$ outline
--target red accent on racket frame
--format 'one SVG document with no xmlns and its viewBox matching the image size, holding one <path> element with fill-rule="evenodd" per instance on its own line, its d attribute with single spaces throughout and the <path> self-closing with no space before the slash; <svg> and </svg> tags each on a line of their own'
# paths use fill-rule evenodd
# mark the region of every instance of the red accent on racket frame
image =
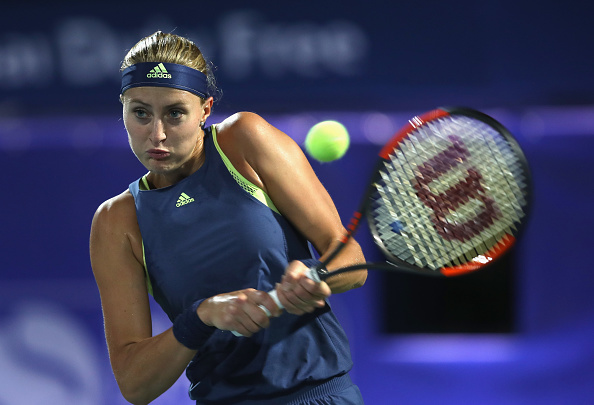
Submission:
<svg viewBox="0 0 594 405">
<path fill-rule="evenodd" d="M 399 143 L 408 136 L 410 132 L 430 121 L 450 115 L 450 113 L 441 109 L 436 109 L 418 116 L 417 116 L 408 121 L 408 124 L 403 127 L 400 131 L 395 134 L 392 138 L 382 149 L 378 155 L 384 159 L 388 159 L 390 155 Z"/>
<path fill-rule="evenodd" d="M 341 238 L 340 242 L 344 244 L 345 244 L 352 235 L 355 230 L 357 229 L 359 222 L 362 217 L 361 213 L 357 211 L 353 215 L 348 226 L 347 227 L 347 231 L 345 235 Z"/>
<path fill-rule="evenodd" d="M 483 255 L 485 260 L 480 261 L 476 258 L 472 261 L 462 265 L 444 268 L 441 268 L 440 271 L 443 275 L 448 277 L 462 275 L 476 270 L 482 268 L 487 264 L 497 259 L 510 249 L 516 240 L 514 236 L 509 234 L 506 234 L 499 243 L 494 246 L 487 252 Z"/>
</svg>

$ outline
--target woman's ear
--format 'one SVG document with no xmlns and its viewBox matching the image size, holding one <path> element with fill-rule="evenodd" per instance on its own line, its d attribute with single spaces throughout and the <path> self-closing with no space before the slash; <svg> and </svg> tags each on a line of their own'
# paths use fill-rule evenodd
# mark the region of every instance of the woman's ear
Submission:
<svg viewBox="0 0 594 405">
<path fill-rule="evenodd" d="M 202 116 L 201 121 L 203 124 L 210 115 L 212 111 L 213 101 L 213 97 L 210 97 L 204 101 L 202 105 Z"/>
</svg>

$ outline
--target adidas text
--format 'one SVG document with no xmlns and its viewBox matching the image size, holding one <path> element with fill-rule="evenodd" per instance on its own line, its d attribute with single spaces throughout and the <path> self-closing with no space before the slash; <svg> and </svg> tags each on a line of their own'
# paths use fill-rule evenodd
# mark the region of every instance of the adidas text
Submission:
<svg viewBox="0 0 594 405">
<path fill-rule="evenodd" d="M 171 78 L 171 74 L 165 73 L 148 73 L 147 76 L 147 78 L 166 78 L 170 79 Z"/>
<path fill-rule="evenodd" d="M 178 208 L 189 203 L 194 202 L 194 198 L 191 198 L 186 200 L 180 201 L 179 200 L 176 204 L 176 208 L 177 206 Z"/>
</svg>

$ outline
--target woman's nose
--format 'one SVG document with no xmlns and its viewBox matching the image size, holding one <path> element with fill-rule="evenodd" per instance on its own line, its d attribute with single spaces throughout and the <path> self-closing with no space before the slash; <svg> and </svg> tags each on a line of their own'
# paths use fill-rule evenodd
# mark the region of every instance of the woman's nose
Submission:
<svg viewBox="0 0 594 405">
<path fill-rule="evenodd" d="M 162 120 L 158 119 L 155 119 L 153 125 L 151 133 L 150 138 L 153 144 L 157 145 L 161 143 L 166 139 L 166 135 L 164 130 L 164 126 Z"/>
</svg>

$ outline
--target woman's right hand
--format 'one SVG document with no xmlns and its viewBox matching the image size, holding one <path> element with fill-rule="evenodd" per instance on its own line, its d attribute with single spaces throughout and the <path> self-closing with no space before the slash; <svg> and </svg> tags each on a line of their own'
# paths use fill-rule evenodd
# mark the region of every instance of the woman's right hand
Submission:
<svg viewBox="0 0 594 405">
<path fill-rule="evenodd" d="M 282 309 L 277 306 L 274 301 L 267 292 L 257 290 L 251 288 L 217 295 L 203 301 L 199 306 L 197 310 L 198 315 L 204 324 L 223 330 L 235 331 L 244 336 L 249 337 L 270 325 L 269 317 L 279 317 L 282 313 Z M 269 313 L 268 313 L 261 307 L 265 307 Z"/>
</svg>

